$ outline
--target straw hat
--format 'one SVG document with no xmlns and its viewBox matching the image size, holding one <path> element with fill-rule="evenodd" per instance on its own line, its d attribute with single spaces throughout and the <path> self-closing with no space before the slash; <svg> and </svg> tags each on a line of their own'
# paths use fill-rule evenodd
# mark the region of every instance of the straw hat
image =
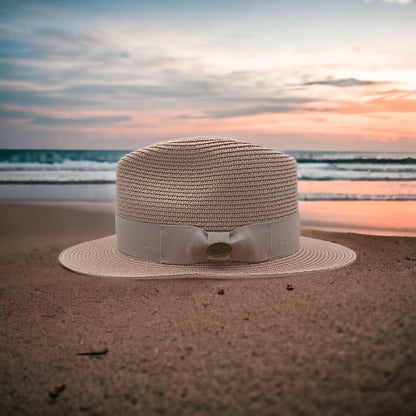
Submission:
<svg viewBox="0 0 416 416">
<path fill-rule="evenodd" d="M 352 263 L 357 257 L 352 250 L 334 243 L 300 236 L 300 225 L 298 209 L 296 161 L 288 155 L 256 145 L 231 139 L 203 137 L 181 139 L 149 146 L 126 155 L 118 163 L 117 174 L 116 234 L 70 247 L 60 254 L 59 260 L 63 266 L 75 272 L 93 276 L 140 279 L 176 278 L 259 278 L 337 269 Z"/>
</svg>

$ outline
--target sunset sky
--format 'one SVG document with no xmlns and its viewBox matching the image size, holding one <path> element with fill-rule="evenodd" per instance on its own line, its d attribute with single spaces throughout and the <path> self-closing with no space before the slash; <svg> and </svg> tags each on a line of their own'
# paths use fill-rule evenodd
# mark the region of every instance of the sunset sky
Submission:
<svg viewBox="0 0 416 416">
<path fill-rule="evenodd" d="M 196 135 L 214 135 L 244 139 L 283 150 L 335 150 L 416 151 L 416 1 L 408 0 L 265 0 L 101 1 L 1 0 L 0 5 L 0 148 L 73 148 L 135 149 L 157 141 Z"/>
</svg>

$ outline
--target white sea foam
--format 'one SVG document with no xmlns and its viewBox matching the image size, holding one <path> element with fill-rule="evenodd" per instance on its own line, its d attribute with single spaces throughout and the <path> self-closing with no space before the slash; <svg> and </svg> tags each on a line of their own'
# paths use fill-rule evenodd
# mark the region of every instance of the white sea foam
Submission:
<svg viewBox="0 0 416 416">
<path fill-rule="evenodd" d="M 312 201 L 327 201 L 331 200 L 346 201 L 350 200 L 373 201 L 386 201 L 390 200 L 401 201 L 416 201 L 416 195 L 402 194 L 394 194 L 396 195 L 388 194 L 369 194 L 337 193 L 328 193 L 316 192 L 314 193 L 299 193 L 299 200 Z"/>
<path fill-rule="evenodd" d="M 111 162 L 102 162 L 85 160 L 85 161 L 64 160 L 62 163 L 50 163 L 28 162 L 23 163 L 7 162 L 0 162 L 0 172 L 3 171 L 115 171 L 117 163 Z"/>
<path fill-rule="evenodd" d="M 399 165 L 395 164 L 388 165 L 366 164 L 355 164 L 351 163 L 343 165 L 338 163 L 334 164 L 324 163 L 298 163 L 298 180 L 382 180 L 386 181 L 409 180 L 416 181 L 416 165 L 408 164 Z"/>
</svg>

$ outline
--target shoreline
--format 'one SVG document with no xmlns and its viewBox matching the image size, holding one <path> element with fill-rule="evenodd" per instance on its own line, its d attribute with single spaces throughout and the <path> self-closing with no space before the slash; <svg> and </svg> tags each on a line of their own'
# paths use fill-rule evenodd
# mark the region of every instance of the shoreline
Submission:
<svg viewBox="0 0 416 416">
<path fill-rule="evenodd" d="M 315 230 L 346 233 L 355 233 L 365 235 L 416 237 L 416 201 L 299 201 L 299 206 L 302 230 Z M 114 214 L 115 210 L 115 202 L 103 201 L 92 202 L 88 201 L 44 201 L 22 200 L 2 200 L 0 205 L 15 205 L 57 207 L 78 210 Z"/>
</svg>

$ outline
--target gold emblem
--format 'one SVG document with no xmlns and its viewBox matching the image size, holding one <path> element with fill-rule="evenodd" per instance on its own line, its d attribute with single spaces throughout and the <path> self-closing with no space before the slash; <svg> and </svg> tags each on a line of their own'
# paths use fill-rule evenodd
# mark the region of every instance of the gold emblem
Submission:
<svg viewBox="0 0 416 416">
<path fill-rule="evenodd" d="M 228 257 L 232 250 L 232 248 L 230 244 L 223 242 L 218 242 L 210 245 L 207 249 L 207 256 L 210 258 L 221 258 Z"/>
</svg>

